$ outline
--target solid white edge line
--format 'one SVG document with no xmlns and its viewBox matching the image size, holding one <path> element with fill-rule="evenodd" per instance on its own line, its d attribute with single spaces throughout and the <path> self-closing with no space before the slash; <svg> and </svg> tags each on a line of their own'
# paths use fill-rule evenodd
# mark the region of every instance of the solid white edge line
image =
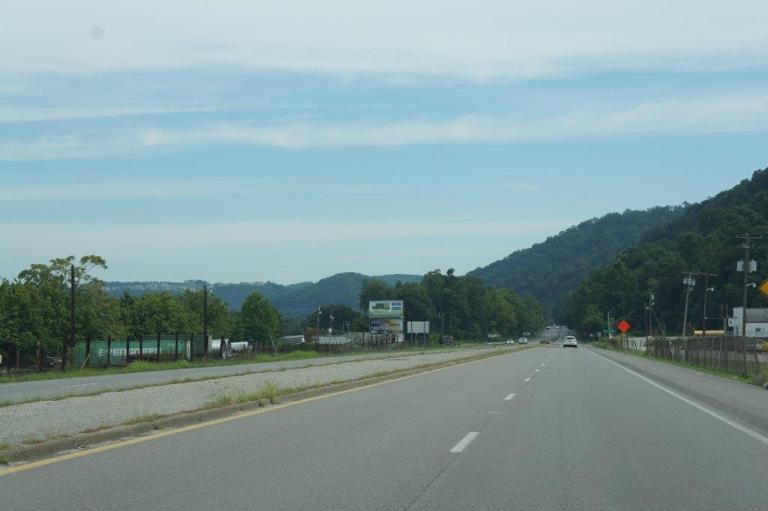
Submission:
<svg viewBox="0 0 768 511">
<path fill-rule="evenodd" d="M 511 393 L 504 398 L 505 401 L 509 401 L 513 399 L 516 395 L 515 393 Z"/>
<path fill-rule="evenodd" d="M 588 350 L 592 354 L 618 367 L 628 373 L 650 384 L 660 390 L 699 410 L 749 436 L 759 441 L 768 447 L 768 437 L 761 434 L 704 406 L 681 395 L 624 366 L 595 352 Z"/>
<path fill-rule="evenodd" d="M 450 451 L 452 453 L 461 453 L 475 438 L 480 432 L 470 432 L 456 444 Z"/>
</svg>

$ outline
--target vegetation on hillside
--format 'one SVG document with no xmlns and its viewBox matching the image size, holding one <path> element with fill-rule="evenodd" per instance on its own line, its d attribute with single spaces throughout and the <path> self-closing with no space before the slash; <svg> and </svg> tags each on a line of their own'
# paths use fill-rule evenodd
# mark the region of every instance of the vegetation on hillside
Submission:
<svg viewBox="0 0 768 511">
<path fill-rule="evenodd" d="M 526 249 L 517 251 L 508 256 L 485 267 L 476 269 L 468 274 L 479 278 L 485 283 L 498 288 L 509 288 L 523 295 L 531 296 L 551 307 L 557 317 L 563 297 L 594 271 L 613 261 L 618 254 L 640 242 L 643 235 L 672 221 L 682 215 L 684 207 L 657 207 L 643 211 L 628 210 L 623 213 L 613 213 L 583 222 Z"/>
<path fill-rule="evenodd" d="M 610 264 L 596 271 L 569 295 L 564 310 L 565 320 L 582 333 L 592 333 L 604 328 L 606 314 L 610 311 L 613 317 L 627 319 L 639 332 L 644 330 L 646 308 L 650 294 L 654 294 L 654 329 L 677 335 L 682 332 L 685 292 L 683 272 L 694 271 L 718 274 L 708 281 L 707 309 L 708 329 L 723 329 L 723 313 L 742 303 L 743 273 L 736 273 L 736 262 L 744 257 L 741 242 L 737 237 L 746 233 L 768 235 L 768 169 L 754 172 L 751 179 L 743 181 L 735 187 L 703 202 L 688 207 L 674 220 L 647 233 L 640 244 L 622 254 Z M 703 278 L 699 278 L 690 296 L 689 327 L 702 328 L 704 313 L 703 307 L 705 290 Z M 768 274 L 768 238 L 755 243 L 750 258 L 758 261 L 758 272 L 750 277 L 753 282 L 761 282 Z M 749 306 L 765 306 L 768 302 L 759 292 L 749 289 Z"/>
<path fill-rule="evenodd" d="M 256 292 L 268 299 L 280 312 L 285 318 L 302 318 L 311 313 L 320 304 L 337 304 L 356 308 L 364 279 L 376 279 L 393 286 L 398 282 L 419 282 L 422 276 L 401 274 L 376 276 L 370 277 L 357 273 L 341 273 L 321 280 L 316 283 L 306 282 L 288 285 L 283 285 L 270 282 L 262 283 L 239 283 L 225 284 L 221 283 L 209 284 L 209 288 L 233 310 L 239 310 L 248 296 Z M 196 280 L 182 282 L 106 282 L 106 289 L 112 296 L 119 297 L 127 293 L 136 296 L 148 293 L 165 292 L 180 294 L 186 290 L 201 290 L 207 282 Z"/>
<path fill-rule="evenodd" d="M 405 321 L 430 321 L 434 332 L 438 332 L 444 327 L 446 334 L 469 339 L 481 339 L 491 333 L 506 336 L 520 335 L 524 331 L 537 331 L 543 328 L 547 320 L 545 307 L 531 298 L 522 297 L 509 290 L 489 287 L 474 277 L 457 277 L 452 268 L 444 274 L 439 270 L 428 272 L 419 283 L 399 283 L 394 286 L 389 286 L 379 281 L 369 280 L 364 283 L 360 298 L 360 308 L 366 308 L 370 300 L 396 299 L 405 301 Z"/>
</svg>

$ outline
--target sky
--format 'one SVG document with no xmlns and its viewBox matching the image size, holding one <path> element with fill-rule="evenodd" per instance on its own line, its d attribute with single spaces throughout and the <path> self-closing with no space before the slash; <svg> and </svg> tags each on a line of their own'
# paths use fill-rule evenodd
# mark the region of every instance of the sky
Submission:
<svg viewBox="0 0 768 511">
<path fill-rule="evenodd" d="M 460 274 L 541 241 L 576 223 L 611 212 L 701 201 L 768 166 L 768 2 L 761 0 L 648 0 L 630 3 L 616 0 L 504 1 L 399 0 L 163 1 L 83 1 L 3 0 L 0 4 L 0 277 L 12 278 L 30 264 L 68 255 L 99 254 L 110 264 L 100 277 L 109 280 L 207 280 L 212 282 L 271 281 L 285 283 L 319 279 L 345 270 L 369 274 L 416 273 L 453 267 Z"/>
</svg>

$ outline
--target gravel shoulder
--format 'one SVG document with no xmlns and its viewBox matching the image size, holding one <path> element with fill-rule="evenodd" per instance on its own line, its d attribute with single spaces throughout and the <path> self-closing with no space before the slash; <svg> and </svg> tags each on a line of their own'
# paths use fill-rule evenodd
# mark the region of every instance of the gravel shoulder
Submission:
<svg viewBox="0 0 768 511">
<path fill-rule="evenodd" d="M 443 352 L 412 354 L 338 363 L 249 374 L 238 376 L 228 376 L 202 381 L 172 384 L 104 393 L 92 396 L 80 396 L 52 401 L 39 401 L 0 408 L 0 442 L 13 446 L 106 427 L 116 426 L 139 417 L 173 414 L 202 408 L 225 396 L 234 396 L 260 391 L 266 384 L 273 384 L 282 389 L 323 385 L 360 379 L 383 373 L 407 370 L 424 366 L 454 361 L 484 354 L 508 353 L 513 350 L 501 347 L 482 347 Z"/>
</svg>

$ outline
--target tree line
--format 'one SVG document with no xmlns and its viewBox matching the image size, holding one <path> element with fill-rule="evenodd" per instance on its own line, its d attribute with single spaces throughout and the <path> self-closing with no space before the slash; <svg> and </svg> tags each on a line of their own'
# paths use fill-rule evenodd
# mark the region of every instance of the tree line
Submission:
<svg viewBox="0 0 768 511">
<path fill-rule="evenodd" d="M 0 279 L 0 342 L 11 343 L 23 354 L 30 355 L 36 351 L 38 341 L 47 352 L 55 352 L 70 335 L 70 303 L 72 272 L 74 267 L 76 340 L 164 335 L 178 333 L 187 334 L 203 332 L 204 290 L 186 290 L 179 294 L 165 292 L 149 293 L 139 296 L 124 295 L 119 298 L 112 297 L 105 291 L 103 282 L 93 276 L 94 270 L 107 269 L 107 262 L 99 256 L 89 255 L 77 259 L 73 256 L 54 259 L 47 264 L 33 264 L 12 280 Z M 212 336 L 246 340 L 267 341 L 280 335 L 282 319 L 276 309 L 258 293 L 254 292 L 247 297 L 239 311 L 230 311 L 222 299 L 209 293 L 207 299 L 208 331 Z"/>
<path fill-rule="evenodd" d="M 768 169 L 755 172 L 751 179 L 743 181 L 735 187 L 703 202 L 686 207 L 681 216 L 668 224 L 650 231 L 639 245 L 626 251 L 606 267 L 596 271 L 583 281 L 567 299 L 563 312 L 565 322 L 585 335 L 605 330 L 607 313 L 618 319 L 627 319 L 638 333 L 646 331 L 649 322 L 655 332 L 677 335 L 682 334 L 686 288 L 683 284 L 683 272 L 704 272 L 718 275 L 706 281 L 699 277 L 690 297 L 687 331 L 703 328 L 705 314 L 707 318 L 707 330 L 722 330 L 724 318 L 731 313 L 733 307 L 742 306 L 743 273 L 737 272 L 736 262 L 744 257 L 740 236 L 746 233 L 768 235 Z M 750 257 L 758 262 L 758 273 L 750 275 L 750 281 L 759 284 L 768 274 L 768 236 L 754 243 Z M 768 299 L 749 288 L 749 307 L 766 307 Z M 652 312 L 647 306 L 653 302 Z M 707 307 L 704 311 L 705 292 Z"/>
<path fill-rule="evenodd" d="M 419 283 L 397 283 L 394 287 L 377 280 L 369 280 L 364 282 L 360 298 L 360 309 L 367 310 L 369 300 L 403 300 L 405 304 L 405 321 L 430 321 L 433 332 L 444 329 L 446 334 L 465 339 L 484 339 L 489 333 L 505 336 L 517 336 L 527 331 L 532 332 L 541 330 L 548 321 L 546 307 L 532 298 L 520 296 L 508 289 L 498 289 L 485 285 L 479 278 L 468 276 L 458 277 L 452 268 L 444 274 L 438 269 L 427 273 Z"/>
</svg>

